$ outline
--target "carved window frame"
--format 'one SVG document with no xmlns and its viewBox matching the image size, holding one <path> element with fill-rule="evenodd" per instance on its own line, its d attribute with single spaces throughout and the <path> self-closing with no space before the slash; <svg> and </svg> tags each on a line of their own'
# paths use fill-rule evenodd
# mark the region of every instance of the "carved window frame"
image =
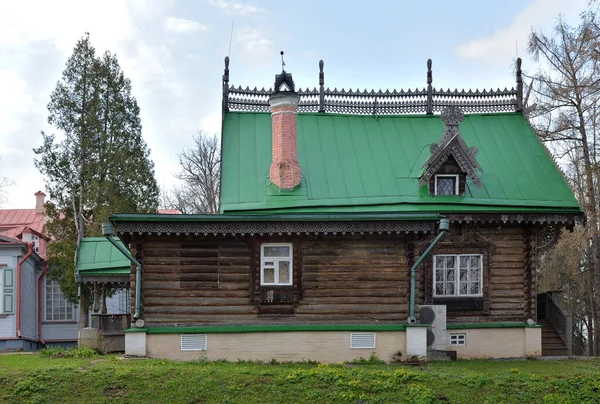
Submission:
<svg viewBox="0 0 600 404">
<path fill-rule="evenodd" d="M 441 174 L 435 174 L 434 177 L 434 195 L 446 196 L 451 195 L 459 195 L 460 193 L 459 188 L 460 190 L 460 175 L 458 174 L 445 174 L 439 173 Z M 440 177 L 448 177 L 446 178 L 453 177 L 454 179 L 454 193 L 452 194 L 442 194 L 438 193 L 438 178 Z"/>
<path fill-rule="evenodd" d="M 439 244 L 434 248 L 430 256 L 424 261 L 423 268 L 423 285 L 421 291 L 423 298 L 424 304 L 442 304 L 447 305 L 447 312 L 481 312 L 486 315 L 490 314 L 491 300 L 491 260 L 496 246 L 493 242 L 473 231 L 469 231 L 459 235 L 455 233 L 448 236 Z M 482 255 L 482 296 L 475 296 L 471 297 L 467 296 L 437 297 L 433 297 L 433 260 L 435 255 L 455 255 L 458 254 L 463 255 L 478 254 Z M 421 255 L 433 240 L 429 238 L 419 241 L 419 248 Z"/>
<path fill-rule="evenodd" d="M 295 314 L 295 308 L 298 306 L 303 294 L 302 281 L 302 239 L 298 236 L 287 237 L 265 236 L 255 236 L 250 240 L 252 255 L 252 272 L 250 288 L 250 299 L 252 304 L 259 309 L 259 314 L 271 315 L 291 315 Z M 291 255 L 291 273 L 292 283 L 288 285 L 261 285 L 262 262 L 261 258 L 262 244 L 281 245 L 285 244 L 292 246 Z"/>
</svg>

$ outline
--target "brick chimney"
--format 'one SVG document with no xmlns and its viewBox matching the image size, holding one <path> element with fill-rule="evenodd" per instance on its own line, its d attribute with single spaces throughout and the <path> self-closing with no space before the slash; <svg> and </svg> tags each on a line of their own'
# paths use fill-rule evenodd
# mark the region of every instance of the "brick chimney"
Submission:
<svg viewBox="0 0 600 404">
<path fill-rule="evenodd" d="M 298 160 L 297 135 L 296 125 L 297 111 L 299 100 L 299 96 L 294 89 L 294 84 L 291 74 L 287 73 L 283 69 L 282 73 L 276 76 L 274 92 L 269 99 L 269 103 L 271 107 L 272 119 L 272 162 L 270 168 L 270 181 L 281 189 L 290 190 L 295 188 L 301 184 L 301 169 Z"/>
<path fill-rule="evenodd" d="M 44 213 L 44 208 L 45 198 L 46 194 L 41 191 L 39 191 L 34 194 L 36 198 L 36 204 L 35 208 L 36 212 Z"/>
</svg>

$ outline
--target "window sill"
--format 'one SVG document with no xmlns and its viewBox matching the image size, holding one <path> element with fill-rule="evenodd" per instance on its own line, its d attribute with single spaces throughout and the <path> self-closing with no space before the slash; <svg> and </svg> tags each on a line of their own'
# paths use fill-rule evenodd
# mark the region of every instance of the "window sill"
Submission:
<svg viewBox="0 0 600 404">
<path fill-rule="evenodd" d="M 7 317 L 13 313 L 0 313 L 0 318 L 4 318 Z"/>
</svg>

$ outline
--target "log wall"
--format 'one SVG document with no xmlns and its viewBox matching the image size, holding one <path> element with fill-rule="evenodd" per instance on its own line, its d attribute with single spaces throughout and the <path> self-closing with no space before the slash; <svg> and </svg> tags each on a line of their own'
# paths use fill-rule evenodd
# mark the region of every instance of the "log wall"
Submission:
<svg viewBox="0 0 600 404">
<path fill-rule="evenodd" d="M 420 249 L 417 238 L 402 235 L 308 236 L 296 237 L 292 242 L 300 244 L 302 254 L 301 277 L 302 297 L 291 315 L 258 310 L 253 295 L 256 268 L 252 258 L 254 238 L 201 236 L 136 236 L 132 241 L 133 251 L 142 262 L 144 316 L 147 326 L 252 324 L 323 323 L 404 323 L 408 316 L 409 262 L 417 259 Z M 476 229 L 479 235 L 493 244 L 488 274 L 489 285 L 484 290 L 489 306 L 487 312 L 448 311 L 449 323 L 469 322 L 524 321 L 527 317 L 526 309 L 532 298 L 524 286 L 526 271 L 524 227 L 518 226 L 490 226 Z M 417 303 L 430 304 L 432 264 L 431 258 L 418 270 Z M 454 246 L 457 237 L 447 238 L 434 253 L 445 253 Z M 136 285 L 132 281 L 132 292 Z"/>
</svg>

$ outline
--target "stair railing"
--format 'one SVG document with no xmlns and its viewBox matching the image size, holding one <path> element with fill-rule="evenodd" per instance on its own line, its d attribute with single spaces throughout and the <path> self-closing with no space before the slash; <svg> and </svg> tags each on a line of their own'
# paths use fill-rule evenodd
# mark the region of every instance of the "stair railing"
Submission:
<svg viewBox="0 0 600 404">
<path fill-rule="evenodd" d="M 567 349 L 567 353 L 570 357 L 572 354 L 572 337 L 573 333 L 572 324 L 572 315 L 565 312 L 555 300 L 550 293 L 545 293 L 545 317 L 555 328 L 563 341 Z"/>
</svg>

